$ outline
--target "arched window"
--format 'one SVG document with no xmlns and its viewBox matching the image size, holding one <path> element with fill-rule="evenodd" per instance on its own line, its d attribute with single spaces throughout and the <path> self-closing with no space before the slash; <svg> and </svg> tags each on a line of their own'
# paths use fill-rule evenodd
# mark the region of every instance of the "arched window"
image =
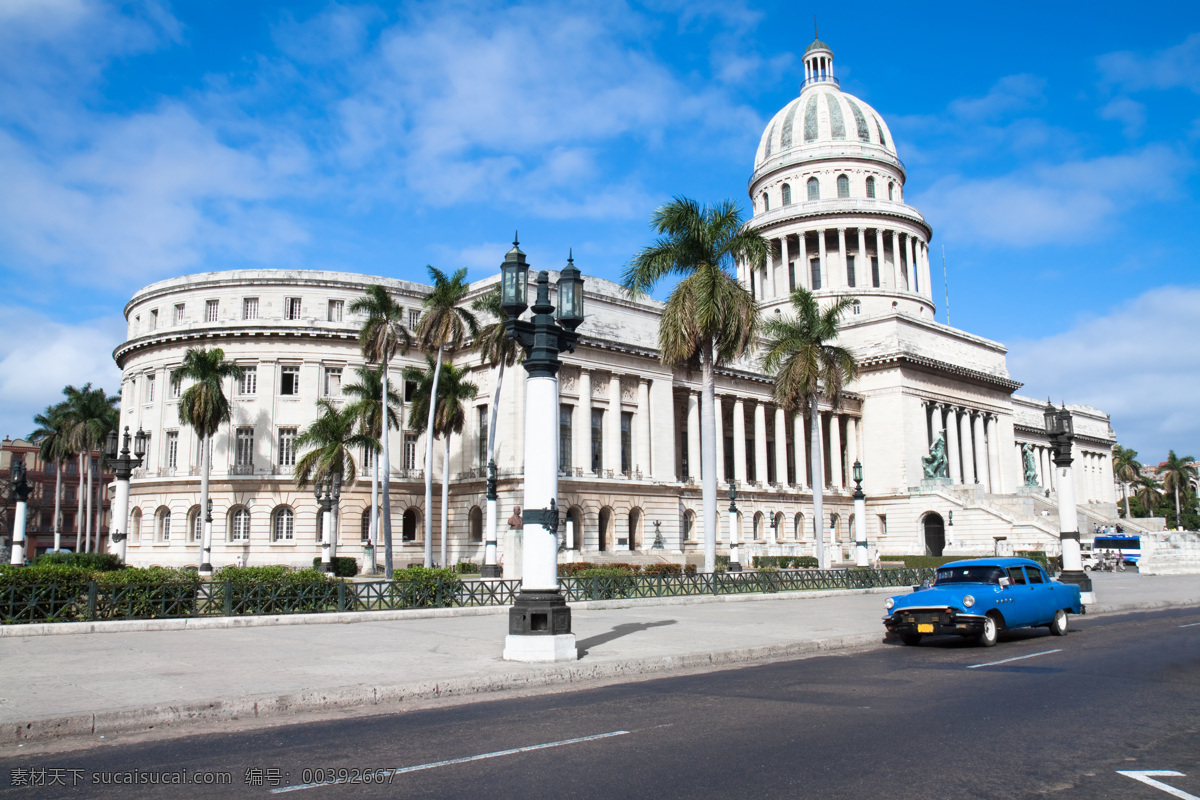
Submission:
<svg viewBox="0 0 1200 800">
<path fill-rule="evenodd" d="M 776 536 L 781 539 L 786 537 L 785 515 L 781 512 L 777 512 L 774 519 Z"/>
<path fill-rule="evenodd" d="M 820 193 L 819 180 L 815 177 L 811 177 L 807 182 L 807 196 L 809 201 L 818 200 L 820 199 Z"/>
<path fill-rule="evenodd" d="M 635 508 L 630 511 L 628 519 L 628 542 L 630 550 L 641 549 L 643 542 L 643 515 L 640 509 Z"/>
<path fill-rule="evenodd" d="M 404 513 L 402 519 L 402 541 L 407 542 L 415 542 L 417 538 L 418 515 L 415 509 L 409 508 Z"/>
<path fill-rule="evenodd" d="M 754 540 L 758 540 L 762 538 L 764 519 L 762 512 L 756 512 L 753 517 L 752 526 L 753 524 L 753 530 L 752 535 Z"/>
<path fill-rule="evenodd" d="M 869 175 L 866 179 L 866 196 L 869 198 L 876 198 L 875 183 L 875 179 Z"/>
<path fill-rule="evenodd" d="M 787 206 L 791 204 L 791 185 L 786 183 L 782 185 L 781 192 L 782 198 L 781 196 L 782 205 Z"/>
<path fill-rule="evenodd" d="M 696 517 L 694 512 L 690 509 L 684 512 L 683 522 L 682 541 L 687 542 L 692 539 Z"/>
<path fill-rule="evenodd" d="M 580 550 L 584 535 L 583 520 L 583 513 L 581 508 L 573 505 L 566 516 L 563 538 L 564 547 L 569 550 Z"/>
<path fill-rule="evenodd" d="M 141 532 L 142 513 L 140 508 L 135 508 L 132 513 L 130 521 L 130 536 L 132 542 L 140 542 Z"/>
<path fill-rule="evenodd" d="M 805 534 L 804 517 L 802 513 L 796 513 L 794 519 L 794 538 L 798 541 L 803 539 Z"/>
<path fill-rule="evenodd" d="M 156 515 L 156 540 L 160 542 L 169 542 L 171 534 L 171 512 L 167 507 L 161 507 Z"/>
<path fill-rule="evenodd" d="M 366 542 L 370 540 L 371 508 L 369 507 L 364 509 L 361 516 L 360 533 L 361 541 Z"/>
<path fill-rule="evenodd" d="M 276 510 L 273 516 L 273 541 L 292 541 L 294 538 L 294 513 L 291 507 L 283 506 Z"/>
<path fill-rule="evenodd" d="M 849 181 L 848 176 L 844 175 L 838 175 L 837 182 L 837 193 L 839 198 L 850 198 Z"/>
<path fill-rule="evenodd" d="M 769 196 L 765 191 L 762 195 L 763 209 L 765 212 L 770 210 Z"/>
<path fill-rule="evenodd" d="M 888 188 L 888 200 L 894 200 L 894 184 L 889 181 Z"/>
<path fill-rule="evenodd" d="M 857 315 L 861 314 L 861 301 L 855 300 L 852 304 L 852 311 L 853 315 Z"/>
<path fill-rule="evenodd" d="M 473 506 L 469 512 L 468 525 L 469 542 L 476 543 L 482 542 L 483 538 L 483 517 L 481 509 L 477 506 Z"/>
<path fill-rule="evenodd" d="M 188 514 L 188 534 L 187 541 L 190 543 L 202 542 L 203 538 L 203 527 L 204 523 L 203 516 L 198 505 L 192 508 Z"/>
<path fill-rule="evenodd" d="M 244 542 L 249 541 L 250 513 L 245 507 L 240 507 L 233 510 L 230 521 L 230 531 L 229 540 L 235 542 Z"/>
</svg>

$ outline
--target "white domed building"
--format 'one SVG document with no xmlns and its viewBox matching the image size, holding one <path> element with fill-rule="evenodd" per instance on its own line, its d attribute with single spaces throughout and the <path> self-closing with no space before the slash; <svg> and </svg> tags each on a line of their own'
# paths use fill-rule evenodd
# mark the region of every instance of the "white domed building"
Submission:
<svg viewBox="0 0 1200 800">
<path fill-rule="evenodd" d="M 905 170 L 885 121 L 871 106 L 839 89 L 830 48 L 817 40 L 805 52 L 801 94 L 772 118 L 761 138 L 749 184 L 754 226 L 772 245 L 767 267 L 738 274 L 768 314 L 790 314 L 789 292 L 802 285 L 822 300 L 853 296 L 841 339 L 859 358 L 863 371 L 837 408 L 820 407 L 825 479 L 823 519 L 814 521 L 806 417 L 789 415 L 771 402 L 772 383 L 753 358 L 717 371 L 718 484 L 736 483 L 745 564 L 755 555 L 813 555 L 818 523 L 837 552 L 850 558 L 854 533 L 851 467 L 863 464 L 869 546 L 885 554 L 991 553 L 997 550 L 1058 549 L 1055 480 L 1039 402 L 1013 394 L 1022 385 L 1008 374 L 1003 345 L 936 322 L 928 254 L 932 231 L 918 210 L 904 203 Z M 370 283 L 387 286 L 415 324 L 428 285 L 388 278 L 316 271 L 264 269 L 206 273 L 163 281 L 140 290 L 126 307 L 128 338 L 113 354 L 123 372 L 122 424 L 151 433 L 149 452 L 131 487 L 129 563 L 182 565 L 199 563 L 197 442 L 178 417 L 179 387 L 168 378 L 189 347 L 220 347 L 253 378 L 226 384 L 233 419 L 215 438 L 212 474 L 214 566 L 237 562 L 308 565 L 321 553 L 316 500 L 293 483 L 294 437 L 316 418 L 316 400 L 345 403 L 341 388 L 363 362 L 355 337 L 360 322 L 346 310 Z M 589 277 L 583 264 L 588 312 L 578 349 L 562 359 L 559 419 L 546 425 L 560 447 L 560 505 L 567 513 L 563 560 L 701 559 L 699 373 L 659 364 L 657 327 L 663 305 L 651 300 L 631 302 L 616 284 Z M 451 441 L 448 561 L 482 561 L 486 429 L 495 375 L 469 348 L 453 357 L 479 387 L 462 434 Z M 1075 491 L 1084 532 L 1117 516 L 1110 453 L 1115 440 L 1105 413 L 1075 404 Z M 422 561 L 424 439 L 410 428 L 406 409 L 401 431 L 391 433 L 391 505 L 397 566 Z M 500 520 L 521 502 L 524 373 L 509 370 L 500 396 L 497 429 Z M 343 490 L 337 534 L 340 555 L 362 555 L 370 497 L 369 474 L 359 462 L 359 479 Z M 926 479 L 921 460 L 940 436 L 946 444 L 947 477 Z M 424 365 L 416 352 L 394 360 L 388 375 L 398 386 L 404 365 Z M 723 500 L 718 519 L 718 550 L 727 553 L 729 522 Z M 435 506 L 440 506 L 441 444 L 435 448 Z M 472 286 L 472 298 L 491 288 L 498 276 Z"/>
</svg>

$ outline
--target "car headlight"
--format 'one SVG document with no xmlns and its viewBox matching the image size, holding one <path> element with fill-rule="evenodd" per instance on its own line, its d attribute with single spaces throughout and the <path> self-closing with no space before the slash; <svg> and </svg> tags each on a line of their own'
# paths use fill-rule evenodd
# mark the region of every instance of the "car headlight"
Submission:
<svg viewBox="0 0 1200 800">
<path fill-rule="evenodd" d="M 890 611 L 894 607 L 895 603 L 894 598 L 889 597 L 885 601 L 885 609 Z"/>
<path fill-rule="evenodd" d="M 974 597 L 968 594 L 963 597 L 963 603 L 965 607 L 970 608 L 974 606 L 975 602 Z"/>
</svg>

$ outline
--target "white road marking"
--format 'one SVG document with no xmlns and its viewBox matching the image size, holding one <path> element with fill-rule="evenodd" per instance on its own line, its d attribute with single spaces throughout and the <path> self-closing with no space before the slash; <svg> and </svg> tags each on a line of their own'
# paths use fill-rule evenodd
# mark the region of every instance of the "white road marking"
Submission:
<svg viewBox="0 0 1200 800">
<path fill-rule="evenodd" d="M 631 731 L 621 730 L 616 731 L 542 744 L 533 745 L 476 755 L 405 767 L 373 771 L 373 774 L 386 777 L 445 766 L 504 756 L 624 735 Z M 347 782 L 342 780 L 335 780 L 274 788 L 269 791 L 273 794 L 283 793 L 329 785 L 333 785 Z"/>
<path fill-rule="evenodd" d="M 1119 771 L 1117 773 L 1161 790 L 1182 800 L 1200 800 L 1197 796 L 1155 780 L 1151 776 L 1168 776 L 1187 777 L 1183 772 L 1164 770 L 1132 771 Z"/>
<path fill-rule="evenodd" d="M 1192 623 L 1188 624 L 1180 625 L 1177 627 L 1184 628 L 1192 627 L 1196 626 L 1200 626 L 1200 622 L 1196 622 L 1198 623 Z"/>
<path fill-rule="evenodd" d="M 973 665 L 966 667 L 969 669 L 998 665 L 1015 661 L 1053 653 L 1061 652 L 1061 649 L 1053 649 L 1055 650 L 1046 651 L 1014 657 L 997 661 Z"/>
</svg>

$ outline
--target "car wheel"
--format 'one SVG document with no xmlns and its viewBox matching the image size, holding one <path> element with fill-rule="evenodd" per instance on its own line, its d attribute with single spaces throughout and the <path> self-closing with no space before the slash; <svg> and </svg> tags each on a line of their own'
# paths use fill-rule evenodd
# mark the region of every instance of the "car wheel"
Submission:
<svg viewBox="0 0 1200 800">
<path fill-rule="evenodd" d="M 910 633 L 901 633 L 900 638 L 904 645 L 911 646 L 915 646 L 919 644 L 922 638 L 922 634 Z"/>
<path fill-rule="evenodd" d="M 1089 572 L 1092 570 L 1092 566 L 1089 564 L 1084 564 L 1083 568 L 1085 572 Z"/>
<path fill-rule="evenodd" d="M 984 618 L 984 624 L 983 629 L 979 635 L 977 640 L 978 644 L 984 647 L 992 647 L 998 642 L 998 625 L 994 617 L 989 616 Z"/>
<path fill-rule="evenodd" d="M 1052 634 L 1058 636 L 1065 636 L 1068 632 L 1068 614 L 1061 609 L 1056 611 L 1052 622 L 1049 627 Z"/>
</svg>

